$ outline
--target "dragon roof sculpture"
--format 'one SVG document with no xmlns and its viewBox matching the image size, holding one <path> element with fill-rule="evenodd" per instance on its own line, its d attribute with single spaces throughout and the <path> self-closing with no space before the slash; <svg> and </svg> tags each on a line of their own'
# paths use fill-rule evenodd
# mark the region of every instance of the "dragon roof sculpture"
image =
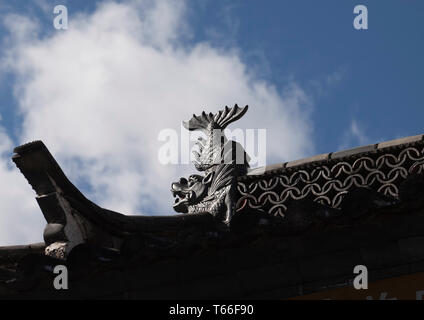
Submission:
<svg viewBox="0 0 424 320">
<path fill-rule="evenodd" d="M 172 183 L 171 190 L 175 198 L 174 208 L 177 212 L 188 213 L 209 213 L 228 226 L 235 210 L 235 192 L 237 184 L 237 177 L 247 173 L 249 157 L 240 144 L 226 138 L 223 130 L 231 123 L 241 118 L 248 111 L 248 105 L 241 109 L 236 105 L 232 108 L 226 107 L 215 114 L 203 112 L 199 117 L 195 115 L 188 121 L 183 122 L 184 127 L 191 131 L 197 130 L 202 132 L 206 137 L 199 137 L 196 143 L 200 152 L 194 151 L 194 165 L 198 171 L 205 172 L 204 176 L 193 174 L 187 179 L 183 177 L 177 182 Z"/>
</svg>

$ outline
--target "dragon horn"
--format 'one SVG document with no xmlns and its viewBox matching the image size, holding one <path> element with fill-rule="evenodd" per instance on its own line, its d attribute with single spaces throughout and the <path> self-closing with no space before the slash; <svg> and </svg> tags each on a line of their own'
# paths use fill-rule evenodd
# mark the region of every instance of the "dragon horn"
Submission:
<svg viewBox="0 0 424 320">
<path fill-rule="evenodd" d="M 198 130 L 205 131 L 210 123 L 214 122 L 217 126 L 217 128 L 224 129 L 231 123 L 239 119 L 246 113 L 248 109 L 248 105 L 240 109 L 237 104 L 232 108 L 228 108 L 228 106 L 216 113 L 215 115 L 211 113 L 207 114 L 204 112 L 199 116 L 194 115 L 189 121 L 183 121 L 183 126 L 187 129 L 191 131 Z"/>
</svg>

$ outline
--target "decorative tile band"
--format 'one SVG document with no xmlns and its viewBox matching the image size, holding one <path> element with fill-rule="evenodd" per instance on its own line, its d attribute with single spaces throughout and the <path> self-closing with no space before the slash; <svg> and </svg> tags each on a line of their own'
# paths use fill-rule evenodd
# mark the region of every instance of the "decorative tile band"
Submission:
<svg viewBox="0 0 424 320">
<path fill-rule="evenodd" d="M 254 169 L 245 176 L 239 178 L 238 185 L 239 199 L 236 207 L 246 206 L 256 209 L 260 209 L 273 215 L 283 216 L 291 201 L 308 198 L 312 200 L 339 209 L 343 197 L 354 187 L 369 187 L 383 194 L 397 198 L 399 194 L 399 184 L 412 174 L 423 172 L 424 160 L 424 146 L 422 135 L 382 143 L 324 155 L 317 156 L 303 160 L 298 160 L 277 166 L 273 165 L 271 170 Z M 264 172 L 258 176 L 254 172 Z"/>
</svg>

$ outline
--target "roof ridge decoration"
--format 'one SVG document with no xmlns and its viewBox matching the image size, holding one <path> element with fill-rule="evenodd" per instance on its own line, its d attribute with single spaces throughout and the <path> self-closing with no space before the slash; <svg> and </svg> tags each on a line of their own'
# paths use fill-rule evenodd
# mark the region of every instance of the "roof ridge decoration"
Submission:
<svg viewBox="0 0 424 320">
<path fill-rule="evenodd" d="M 424 135 L 418 135 L 371 145 L 326 154 L 252 170 L 244 176 L 239 178 L 237 189 L 239 193 L 237 207 L 244 206 L 267 212 L 274 215 L 283 217 L 289 204 L 294 200 L 299 200 L 307 198 L 333 208 L 340 208 L 340 204 L 347 193 L 354 188 L 366 187 L 390 197 L 399 199 L 399 186 L 410 175 L 423 173 L 424 159 Z"/>
<path fill-rule="evenodd" d="M 288 207 L 298 199 L 311 201 L 325 209 L 324 220 L 328 222 L 329 214 L 339 216 L 342 210 L 338 210 L 343 199 L 357 188 L 367 189 L 376 200 L 391 203 L 398 198 L 401 184 L 412 175 L 424 173 L 424 143 L 422 135 L 331 153 L 257 169 L 249 170 L 249 157 L 239 143 L 226 139 L 222 131 L 226 126 L 242 117 L 249 107 L 240 108 L 236 105 L 232 108 L 227 107 L 215 114 L 203 112 L 185 123 L 187 130 L 202 130 L 206 137 L 197 141 L 199 151 L 195 156 L 195 167 L 201 174 L 194 174 L 187 178 L 182 178 L 171 185 L 171 191 L 177 199 L 173 209 L 183 213 L 166 216 L 130 216 L 102 208 L 89 200 L 71 183 L 43 142 L 35 141 L 15 148 L 12 159 L 37 194 L 36 199 L 47 222 L 44 232 L 45 255 L 59 259 L 67 259 L 73 250 L 84 245 L 98 249 L 106 248 L 132 252 L 147 248 L 173 248 L 180 234 L 196 231 L 214 235 L 221 232 L 234 234 L 239 222 L 244 226 L 251 212 L 259 220 L 267 219 L 269 225 L 285 234 L 294 230 L 290 219 L 297 214 L 285 214 Z M 320 215 L 319 211 L 314 211 L 306 218 Z"/>
<path fill-rule="evenodd" d="M 248 111 L 248 105 L 240 109 L 237 104 L 232 108 L 226 107 L 215 114 L 203 112 L 199 117 L 195 115 L 188 121 L 183 122 L 184 127 L 190 131 L 197 130 L 202 131 L 206 138 L 199 137 L 196 143 L 200 152 L 194 151 L 194 164 L 197 170 L 206 172 L 204 176 L 193 174 L 187 179 L 183 177 L 178 181 L 172 183 L 171 191 L 175 198 L 174 208 L 177 212 L 190 213 L 209 213 L 228 227 L 235 211 L 235 194 L 237 182 L 237 177 L 247 173 L 249 158 L 241 145 L 236 142 L 226 138 L 223 130 L 231 123 L 241 118 Z"/>
</svg>

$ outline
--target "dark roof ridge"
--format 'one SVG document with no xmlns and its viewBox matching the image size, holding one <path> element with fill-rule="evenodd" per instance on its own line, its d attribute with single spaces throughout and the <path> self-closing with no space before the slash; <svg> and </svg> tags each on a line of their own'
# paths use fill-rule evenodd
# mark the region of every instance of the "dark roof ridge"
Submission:
<svg viewBox="0 0 424 320">
<path fill-rule="evenodd" d="M 423 143 L 424 139 L 424 134 L 419 134 L 421 135 L 410 136 L 369 145 L 360 146 L 340 151 L 321 154 L 296 160 L 269 165 L 267 166 L 250 169 L 246 176 L 240 177 L 241 180 L 254 176 L 271 174 L 280 171 L 284 171 L 287 169 L 294 170 L 315 165 L 319 163 L 328 162 L 335 160 L 339 161 L 351 158 L 360 155 L 386 150 L 401 148 L 409 145 L 413 145 Z"/>
</svg>

